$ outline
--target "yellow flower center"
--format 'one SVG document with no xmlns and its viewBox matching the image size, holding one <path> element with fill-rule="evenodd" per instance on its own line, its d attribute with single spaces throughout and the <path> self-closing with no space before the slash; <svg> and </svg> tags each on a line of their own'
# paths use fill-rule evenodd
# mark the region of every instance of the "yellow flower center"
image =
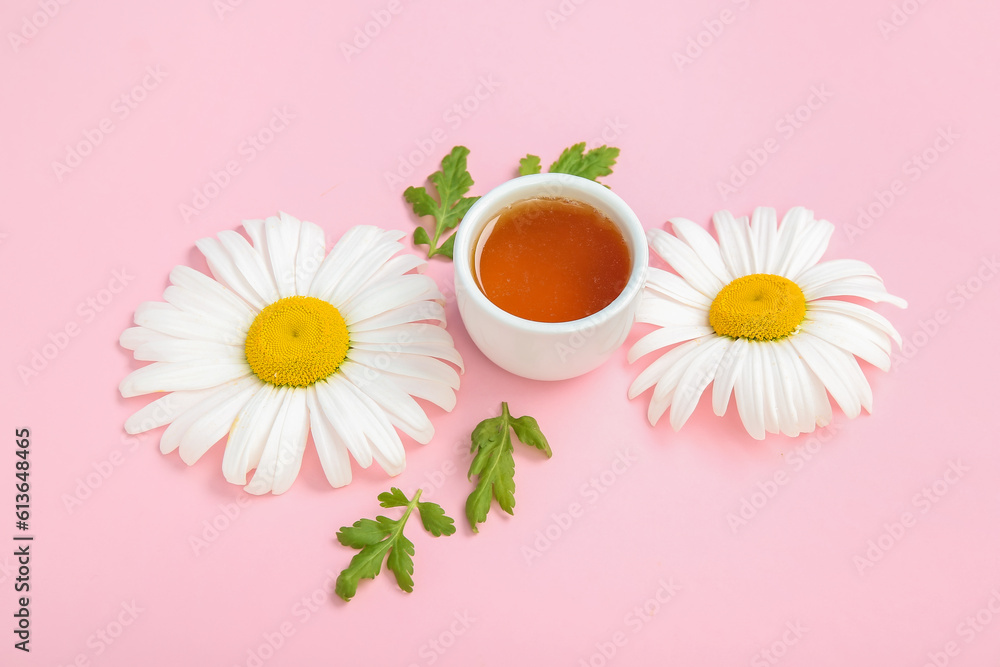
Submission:
<svg viewBox="0 0 1000 667">
<path fill-rule="evenodd" d="M 769 274 L 752 274 L 733 280 L 718 293 L 711 306 L 709 316 L 710 324 L 719 335 L 734 338 L 744 338 L 757 341 L 771 341 L 786 337 L 795 331 L 805 317 L 806 307 L 805 296 L 797 284 L 785 277 Z"/>
<path fill-rule="evenodd" d="M 278 300 L 264 308 L 253 321 L 246 336 L 245 350 L 246 358 L 256 376 L 263 381 L 278 386 L 306 387 L 332 375 L 345 359 L 349 348 L 349 334 L 346 323 L 337 309 L 326 301 L 312 297 L 294 296 Z"/>
</svg>

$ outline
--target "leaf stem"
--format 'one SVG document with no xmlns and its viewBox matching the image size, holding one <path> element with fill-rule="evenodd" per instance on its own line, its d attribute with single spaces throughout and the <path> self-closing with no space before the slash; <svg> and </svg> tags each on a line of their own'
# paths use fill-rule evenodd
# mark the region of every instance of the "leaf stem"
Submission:
<svg viewBox="0 0 1000 667">
<path fill-rule="evenodd" d="M 417 504 L 422 493 L 422 489 L 418 488 L 412 500 L 409 500 L 404 513 L 394 528 L 391 539 L 395 539 L 401 534 L 410 515 Z"/>
</svg>

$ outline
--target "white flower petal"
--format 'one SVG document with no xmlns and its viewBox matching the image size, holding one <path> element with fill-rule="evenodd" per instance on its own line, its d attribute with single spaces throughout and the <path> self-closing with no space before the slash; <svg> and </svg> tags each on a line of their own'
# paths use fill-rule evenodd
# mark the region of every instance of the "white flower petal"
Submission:
<svg viewBox="0 0 1000 667">
<path fill-rule="evenodd" d="M 261 382 L 255 378 L 245 378 L 241 383 L 241 389 L 224 400 L 215 404 L 213 408 L 200 416 L 183 434 L 178 444 L 181 459 L 188 465 L 193 465 L 217 442 L 229 433 L 238 414 L 258 389 Z"/>
<path fill-rule="evenodd" d="M 778 381 L 776 363 L 771 349 L 775 346 L 775 342 L 761 342 L 753 345 L 758 356 L 760 377 L 761 381 L 758 397 L 763 410 L 765 431 L 771 433 L 779 433 L 779 403 L 782 399 L 777 386 Z"/>
<path fill-rule="evenodd" d="M 810 381 L 810 385 L 812 389 L 812 399 L 813 405 L 816 410 L 815 426 L 824 427 L 828 425 L 832 422 L 833 416 L 832 406 L 829 395 L 821 379 L 804 363 L 802 365 Z"/>
<path fill-rule="evenodd" d="M 281 211 L 280 217 L 269 217 L 263 222 L 272 274 L 277 288 L 277 292 L 281 299 L 296 295 L 295 277 L 296 273 L 296 258 L 301 222 L 297 219 Z"/>
<path fill-rule="evenodd" d="M 176 286 L 197 293 L 214 297 L 217 301 L 224 302 L 227 306 L 229 311 L 239 316 L 238 319 L 252 319 L 256 313 L 243 299 L 220 283 L 206 275 L 185 265 L 179 265 L 172 269 L 169 275 L 170 282 Z"/>
<path fill-rule="evenodd" d="M 391 476 L 395 476 L 401 473 L 405 467 L 405 451 L 397 433 L 379 406 L 350 382 L 343 379 L 342 385 L 345 390 L 344 395 L 351 395 L 355 401 L 351 404 L 351 413 L 360 423 L 361 427 L 372 446 L 372 457 L 385 472 Z"/>
<path fill-rule="evenodd" d="M 650 424 L 655 426 L 665 411 L 671 406 L 681 379 L 697 356 L 697 347 L 693 352 L 676 359 L 657 380 L 647 411 L 647 418 Z"/>
<path fill-rule="evenodd" d="M 715 379 L 715 375 L 720 363 L 733 340 L 719 337 L 710 340 L 691 354 L 691 362 L 679 381 L 672 397 L 670 413 L 670 422 L 673 430 L 678 431 L 692 414 L 707 386 Z"/>
<path fill-rule="evenodd" d="M 408 435 L 421 444 L 427 444 L 434 435 L 434 428 L 423 410 L 410 395 L 400 389 L 387 377 L 375 368 L 365 367 L 347 360 L 340 368 L 344 376 L 379 406 L 385 413 L 391 424 Z"/>
<path fill-rule="evenodd" d="M 215 279 L 229 289 L 234 292 L 257 310 L 262 310 L 268 303 L 258 294 L 219 241 L 214 238 L 206 238 L 197 241 L 196 245 L 205 257 L 209 267 Z"/>
<path fill-rule="evenodd" d="M 341 280 L 335 285 L 329 295 L 330 301 L 335 304 L 343 303 L 354 296 L 372 277 L 378 270 L 396 254 L 405 248 L 398 241 L 406 235 L 394 230 L 381 230 L 381 235 L 376 244 L 362 255 L 349 267 Z"/>
<path fill-rule="evenodd" d="M 766 433 L 763 400 L 761 389 L 763 386 L 762 363 L 760 352 L 758 348 L 759 343 L 748 342 L 745 358 L 735 383 L 735 394 L 738 412 L 745 429 L 755 439 L 760 440 L 764 439 Z"/>
<path fill-rule="evenodd" d="M 309 430 L 309 424 L 305 389 L 293 388 L 286 393 L 253 476 L 245 490 L 248 494 L 261 495 L 269 492 L 277 495 L 282 494 L 290 488 L 300 470 Z"/>
<path fill-rule="evenodd" d="M 351 342 L 376 343 L 386 343 L 403 345 L 411 342 L 446 345 L 454 345 L 453 337 L 442 327 L 436 324 L 425 322 L 402 324 L 390 327 L 362 331 L 352 332 L 351 337 Z"/>
<path fill-rule="evenodd" d="M 753 212 L 751 220 L 750 235 L 756 262 L 756 273 L 773 274 L 777 264 L 776 260 L 778 255 L 777 238 L 777 215 L 775 209 L 768 207 L 757 207 Z"/>
<path fill-rule="evenodd" d="M 248 219 L 241 222 L 255 249 L 261 251 L 266 245 L 266 236 L 264 230 L 264 219 Z"/>
<path fill-rule="evenodd" d="M 268 275 L 272 276 L 271 264 L 265 229 L 265 220 L 261 219 L 244 220 L 243 225 L 250 239 L 255 252 L 257 252 L 263 261 L 264 266 Z M 277 290 L 275 284 L 275 291 Z M 271 279 L 273 283 L 273 277 Z"/>
<path fill-rule="evenodd" d="M 249 471 L 256 467 L 261 457 L 288 388 L 261 383 L 256 392 L 244 406 L 235 419 L 225 450 L 222 465 L 223 474 L 226 480 L 235 484 L 246 485 L 246 477 Z"/>
<path fill-rule="evenodd" d="M 798 285 L 806 295 L 806 300 L 810 299 L 809 293 L 813 290 L 836 280 L 861 276 L 878 278 L 878 275 L 871 266 L 862 261 L 850 259 L 835 259 L 819 263 L 809 269 L 803 271 L 796 281 Z"/>
<path fill-rule="evenodd" d="M 154 340 L 134 348 L 134 359 L 145 361 L 180 362 L 201 360 L 208 363 L 225 362 L 246 362 L 245 350 L 241 347 L 206 341 L 185 340 L 170 337 L 160 340 Z"/>
<path fill-rule="evenodd" d="M 122 380 L 119 386 L 121 395 L 126 398 L 143 394 L 181 390 L 195 390 L 217 386 L 253 374 L 247 362 L 234 362 L 206 363 L 202 361 L 190 361 L 188 362 L 155 362 L 132 372 Z"/>
<path fill-rule="evenodd" d="M 177 391 L 166 394 L 139 409 L 126 420 L 124 427 L 127 433 L 136 434 L 148 431 L 162 426 L 171 422 L 191 407 L 203 401 L 218 389 L 214 387 L 192 391 Z"/>
<path fill-rule="evenodd" d="M 720 254 L 734 279 L 754 273 L 754 266 L 749 235 L 749 229 L 745 218 L 737 219 L 728 211 L 723 210 L 716 213 L 713 217 L 713 223 L 719 240 Z"/>
<path fill-rule="evenodd" d="M 807 298 L 810 302 L 810 306 L 817 300 L 838 296 L 852 296 L 865 299 L 874 302 L 886 302 L 901 308 L 907 308 L 907 301 L 887 293 L 880 279 L 869 277 L 856 277 L 847 279 L 835 280 L 812 290 Z"/>
<path fill-rule="evenodd" d="M 316 449 L 328 482 L 335 488 L 339 488 L 348 484 L 352 481 L 352 474 L 349 451 L 346 446 L 333 429 L 318 403 L 315 388 L 311 386 L 306 389 L 307 406 L 309 411 L 310 427 Z"/>
<path fill-rule="evenodd" d="M 880 332 L 874 332 L 870 327 L 845 316 L 832 313 L 814 313 L 801 324 L 802 330 L 828 342 L 862 359 L 884 371 L 888 371 L 890 367 L 889 340 Z"/>
<path fill-rule="evenodd" d="M 248 285 L 263 302 L 269 304 L 277 300 L 279 296 L 271 270 L 259 252 L 238 232 L 226 229 L 218 234 L 219 241 Z"/>
<path fill-rule="evenodd" d="M 858 397 L 862 408 L 870 414 L 873 407 L 873 393 L 870 385 L 855 357 L 850 353 L 834 347 L 835 352 L 840 354 L 841 358 L 841 366 L 852 383 L 856 394 Z"/>
<path fill-rule="evenodd" d="M 462 358 L 455 348 L 451 345 L 431 343 L 417 343 L 409 342 L 403 345 L 388 343 L 366 343 L 352 340 L 351 345 L 352 349 L 365 350 L 373 353 L 385 355 L 388 360 L 404 349 L 407 354 L 412 354 L 437 358 L 454 364 L 464 371 Z"/>
<path fill-rule="evenodd" d="M 173 420 L 161 436 L 160 443 L 161 452 L 165 454 L 171 452 L 178 447 L 189 428 L 204 416 L 211 413 L 244 390 L 247 386 L 259 381 L 254 377 L 231 381 L 219 386 L 209 395 L 200 402 L 192 406 Z"/>
<path fill-rule="evenodd" d="M 655 360 L 638 375 L 630 387 L 628 394 L 629 400 L 636 397 L 658 382 L 673 365 L 680 362 L 698 346 L 708 342 L 709 336 L 685 342 L 671 349 Z M 679 379 L 679 373 L 676 378 Z"/>
<path fill-rule="evenodd" d="M 682 342 L 715 334 L 714 328 L 703 326 L 675 326 L 659 328 L 639 339 L 630 349 L 626 358 L 630 364 L 645 355 L 657 350 Z"/>
<path fill-rule="evenodd" d="M 726 413 L 731 395 L 734 389 L 735 384 L 745 360 L 749 353 L 747 339 L 734 339 L 720 361 L 713 387 L 713 410 L 717 416 L 722 416 Z"/>
<path fill-rule="evenodd" d="M 407 253 L 393 257 L 381 265 L 358 290 L 366 290 L 371 286 L 384 280 L 388 280 L 410 274 L 410 272 L 415 271 L 419 274 L 423 274 L 427 266 L 427 262 L 419 256 Z"/>
<path fill-rule="evenodd" d="M 443 301 L 444 297 L 440 293 L 433 279 L 428 276 L 419 274 L 410 274 L 398 278 L 377 283 L 366 289 L 358 292 L 338 308 L 347 322 L 360 321 L 399 307 L 426 300 Z"/>
<path fill-rule="evenodd" d="M 307 221 L 302 221 L 299 234 L 298 249 L 295 260 L 295 293 L 301 295 L 308 294 L 313 278 L 321 265 L 326 255 L 325 240 L 325 234 L 322 228 L 315 224 Z"/>
<path fill-rule="evenodd" d="M 382 265 L 404 247 L 397 241 L 404 236 L 401 232 L 382 230 L 376 227 L 360 226 L 351 229 L 339 240 L 318 271 L 310 288 L 310 295 L 327 300 L 336 306 L 350 298 Z"/>
<path fill-rule="evenodd" d="M 671 218 L 670 221 L 675 235 L 690 247 L 704 264 L 721 283 L 725 284 L 732 281 L 733 277 L 723 261 L 718 243 L 704 228 L 690 220 L 683 218 Z"/>
<path fill-rule="evenodd" d="M 451 362 L 464 371 L 464 364 L 461 356 L 455 348 L 451 335 L 440 325 L 425 323 L 405 324 L 373 330 L 352 332 L 350 339 L 352 346 L 373 351 L 398 353 L 403 351 L 415 354 L 423 354 Z"/>
<path fill-rule="evenodd" d="M 208 293 L 191 291 L 171 284 L 166 288 L 163 295 L 164 300 L 179 310 L 204 319 L 219 329 L 227 329 L 244 331 L 248 329 L 253 318 L 237 311 L 229 309 L 227 304 Z"/>
<path fill-rule="evenodd" d="M 791 344 L 781 345 L 781 351 L 787 361 L 787 366 L 794 374 L 796 391 L 792 396 L 795 400 L 795 407 L 798 418 L 796 428 L 800 433 L 808 433 L 814 431 L 818 422 L 824 414 L 833 414 L 825 391 L 820 384 L 817 391 L 816 385 L 820 383 L 799 356 Z M 822 394 L 822 398 L 818 399 L 818 394 Z"/>
<path fill-rule="evenodd" d="M 804 332 L 792 336 L 789 340 L 802 359 L 819 379 L 849 419 L 860 415 L 861 401 L 850 373 L 843 363 L 843 357 L 839 349 Z"/>
<path fill-rule="evenodd" d="M 803 406 L 802 398 L 803 388 L 799 386 L 799 377 L 795 365 L 801 365 L 793 355 L 793 350 L 786 340 L 773 342 L 767 349 L 772 357 L 775 381 L 775 398 L 777 402 L 778 414 L 778 431 L 790 437 L 796 437 L 801 431 L 799 425 L 801 421 L 800 416 Z"/>
<path fill-rule="evenodd" d="M 813 212 L 803 207 L 799 206 L 791 209 L 785 214 L 778 229 L 774 255 L 770 260 L 774 275 L 787 276 L 788 267 L 793 258 L 793 252 L 796 247 L 803 232 L 813 221 Z"/>
<path fill-rule="evenodd" d="M 387 369 L 398 374 L 442 383 L 454 389 L 458 389 L 460 385 L 460 379 L 458 374 L 451 366 L 437 359 L 412 354 L 400 353 L 392 358 Z M 348 351 L 347 359 L 372 368 L 380 368 L 379 364 L 384 363 L 382 355 L 365 350 L 354 348 Z"/>
<path fill-rule="evenodd" d="M 355 420 L 353 396 L 347 392 L 344 385 L 350 382 L 334 373 L 326 381 L 315 384 L 318 403 L 329 423 L 361 467 L 368 468 L 374 459 L 371 447 L 359 422 Z"/>
<path fill-rule="evenodd" d="M 712 299 L 693 288 L 679 276 L 650 266 L 647 276 L 646 288 L 659 293 L 681 304 L 704 310 L 707 314 L 712 302 Z"/>
<path fill-rule="evenodd" d="M 708 298 L 712 298 L 723 288 L 723 282 L 710 270 L 693 249 L 681 240 L 662 230 L 656 229 L 647 230 L 647 237 L 651 248 L 693 287 Z"/>
<path fill-rule="evenodd" d="M 449 412 L 453 410 L 457 401 L 455 391 L 449 386 L 440 382 L 433 382 L 414 377 L 399 375 L 386 371 L 382 372 L 399 389 L 416 398 L 426 400 Z"/>
<path fill-rule="evenodd" d="M 368 225 L 360 225 L 348 229 L 336 243 L 324 260 L 314 276 L 307 295 L 328 300 L 328 295 L 359 257 L 370 250 L 378 241 L 381 237 L 381 229 Z"/>
<path fill-rule="evenodd" d="M 849 302 L 830 299 L 811 302 L 807 304 L 807 315 L 815 318 L 817 313 L 824 312 L 842 315 L 857 321 L 887 335 L 901 347 L 902 339 L 899 333 L 885 317 L 864 306 Z"/>
<path fill-rule="evenodd" d="M 379 329 L 392 327 L 402 324 L 434 320 L 446 323 L 445 311 L 442 305 L 434 301 L 420 301 L 387 311 L 361 321 L 351 322 L 347 325 L 352 336 L 357 332 L 364 332 Z"/>
<path fill-rule="evenodd" d="M 676 326 L 680 325 L 699 326 L 709 326 L 709 310 L 684 305 L 673 300 L 661 297 L 658 293 L 646 290 L 643 294 L 636 316 L 637 322 L 654 324 L 660 326 Z"/>
<path fill-rule="evenodd" d="M 230 327 L 221 327 L 214 320 L 182 311 L 169 304 L 161 302 L 143 302 L 135 309 L 134 324 L 171 336 L 184 339 L 209 341 L 232 345 L 245 345 L 246 331 Z"/>
<path fill-rule="evenodd" d="M 133 351 L 148 343 L 156 341 L 160 341 L 181 340 L 175 337 L 143 327 L 139 326 L 125 329 L 121 335 L 118 343 L 124 348 Z"/>
<path fill-rule="evenodd" d="M 795 282 L 801 273 L 815 265 L 821 259 L 827 248 L 834 231 L 834 226 L 826 220 L 815 220 L 800 233 L 798 243 L 791 251 L 787 261 L 784 276 Z"/>
</svg>

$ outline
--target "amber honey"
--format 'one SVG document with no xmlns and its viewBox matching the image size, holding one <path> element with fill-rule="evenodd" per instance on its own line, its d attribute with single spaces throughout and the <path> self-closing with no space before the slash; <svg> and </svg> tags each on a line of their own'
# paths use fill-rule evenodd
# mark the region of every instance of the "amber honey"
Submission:
<svg viewBox="0 0 1000 667">
<path fill-rule="evenodd" d="M 564 322 L 584 318 L 605 308 L 624 290 L 631 271 L 631 257 L 623 235 L 616 225 L 595 207 L 578 201 L 550 198 L 533 198 L 517 202 L 505 209 L 485 227 L 473 260 L 473 271 L 480 288 L 490 301 L 507 312 L 525 319 L 542 322 Z"/>
</svg>

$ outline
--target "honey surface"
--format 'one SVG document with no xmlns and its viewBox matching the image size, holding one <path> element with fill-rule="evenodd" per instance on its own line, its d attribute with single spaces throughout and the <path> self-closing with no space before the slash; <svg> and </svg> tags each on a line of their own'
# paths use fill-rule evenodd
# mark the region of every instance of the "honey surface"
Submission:
<svg viewBox="0 0 1000 667">
<path fill-rule="evenodd" d="M 478 267 L 480 286 L 487 298 L 502 309 L 521 318 L 543 322 L 559 322 L 575 320 L 594 314 L 612 302 L 626 286 L 631 268 L 630 253 L 621 232 L 606 216 L 588 204 L 562 199 L 536 198 L 515 203 L 501 213 L 491 234 L 484 243 Z"/>
</svg>

